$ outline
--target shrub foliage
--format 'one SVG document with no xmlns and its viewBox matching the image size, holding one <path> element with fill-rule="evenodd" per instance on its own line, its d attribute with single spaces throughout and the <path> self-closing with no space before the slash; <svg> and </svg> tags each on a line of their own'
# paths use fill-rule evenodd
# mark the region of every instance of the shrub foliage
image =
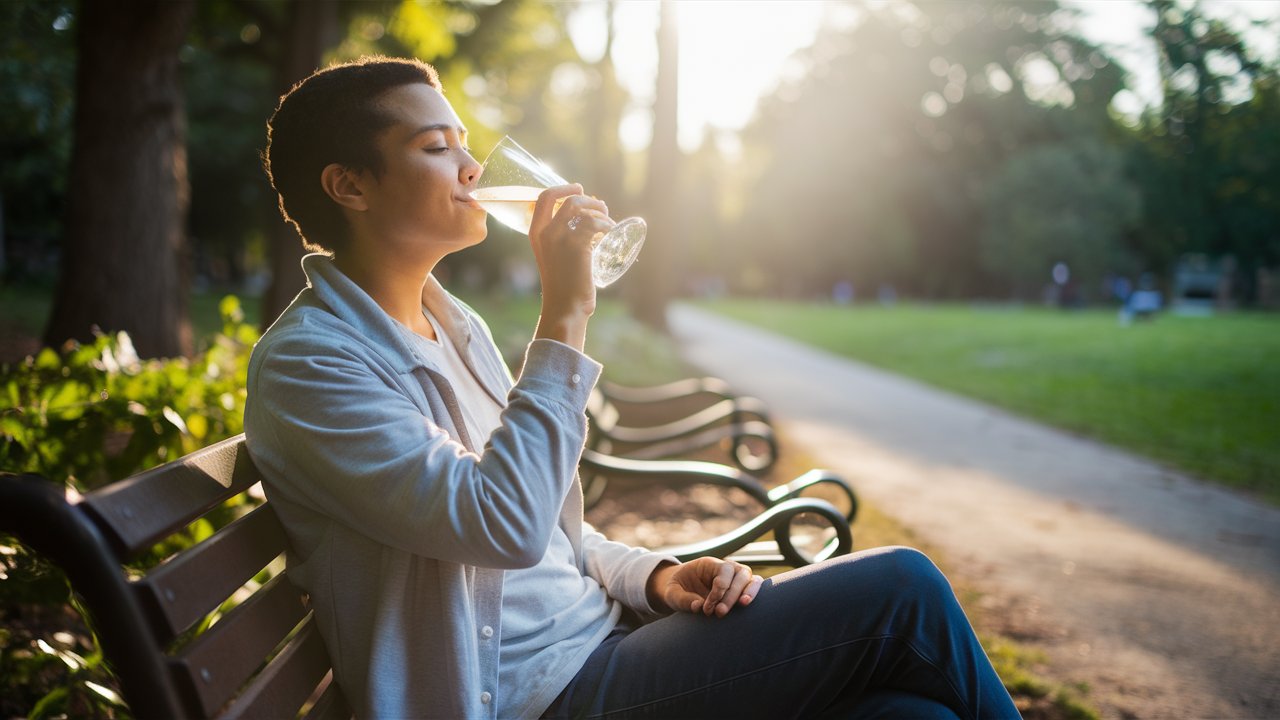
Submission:
<svg viewBox="0 0 1280 720">
<path fill-rule="evenodd" d="M 242 432 L 248 357 L 258 334 L 254 327 L 245 323 L 238 299 L 230 295 L 221 302 L 223 328 L 197 357 L 149 360 L 138 357 L 127 334 L 98 334 L 90 344 L 69 343 L 59 351 L 48 348 L 16 365 L 0 367 L 0 470 L 37 474 L 64 486 L 68 495 L 83 493 Z M 0 534 L 0 717 L 121 717 L 127 715 L 91 633 L 83 624 L 64 575 L 9 536 Z M 163 554 L 198 541 L 214 530 L 203 522 L 166 541 Z"/>
</svg>

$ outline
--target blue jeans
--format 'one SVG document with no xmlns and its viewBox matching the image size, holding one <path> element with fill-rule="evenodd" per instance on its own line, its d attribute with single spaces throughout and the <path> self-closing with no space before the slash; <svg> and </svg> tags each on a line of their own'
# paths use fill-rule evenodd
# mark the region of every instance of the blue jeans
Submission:
<svg viewBox="0 0 1280 720">
<path fill-rule="evenodd" d="M 1020 716 L 982 649 L 946 578 L 926 556 L 908 548 L 883 548 L 853 554 L 769 578 L 751 606 L 739 606 L 722 619 L 681 612 L 639 627 L 624 622 L 594 653 L 544 716 L 554 718 L 1016 718 Z"/>
</svg>

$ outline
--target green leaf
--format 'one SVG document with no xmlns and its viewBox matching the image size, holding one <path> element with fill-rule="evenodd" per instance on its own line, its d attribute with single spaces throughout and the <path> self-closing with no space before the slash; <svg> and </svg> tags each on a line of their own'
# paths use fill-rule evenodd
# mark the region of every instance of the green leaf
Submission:
<svg viewBox="0 0 1280 720">
<path fill-rule="evenodd" d="M 165 406 L 162 411 L 162 415 L 167 420 L 183 434 L 187 434 L 190 432 L 187 425 L 179 414 L 169 406 Z"/>
<path fill-rule="evenodd" d="M 48 410 L 57 414 L 60 419 L 75 419 L 83 415 L 84 405 L 88 399 L 88 388 L 75 381 L 66 381 L 54 387 L 47 404 Z"/>
<path fill-rule="evenodd" d="M 206 417 L 200 414 L 189 414 L 186 420 L 186 424 L 191 436 L 197 440 L 202 440 L 207 436 L 209 423 Z"/>
<path fill-rule="evenodd" d="M 456 49 L 456 40 L 448 28 L 449 15 L 454 11 L 442 3 L 419 3 L 412 0 L 403 0 L 392 19 L 389 28 L 391 35 L 413 51 L 415 55 L 430 60 L 435 58 L 452 56 Z"/>
<path fill-rule="evenodd" d="M 193 522 L 190 529 L 192 538 L 194 543 L 202 542 L 212 536 L 214 532 L 214 527 L 207 519 L 203 518 Z"/>
<path fill-rule="evenodd" d="M 0 416 L 0 434 L 10 438 L 22 445 L 28 445 L 31 433 L 26 427 L 18 415 L 14 414 L 6 413 Z"/>
<path fill-rule="evenodd" d="M 6 385 L 6 393 L 10 407 L 16 408 L 21 405 L 21 396 L 19 383 L 17 379 L 12 379 Z"/>
<path fill-rule="evenodd" d="M 120 695 L 111 689 L 103 685 L 90 681 L 85 681 L 84 685 L 89 689 L 113 705 L 120 707 L 127 707 Z"/>
<path fill-rule="evenodd" d="M 64 686 L 55 688 L 39 700 L 32 709 L 28 716 L 29 720 L 37 720 L 58 715 L 65 711 L 70 689 Z"/>
<path fill-rule="evenodd" d="M 219 307 L 220 316 L 223 320 L 224 324 L 235 323 L 243 322 L 244 314 L 240 302 L 237 296 L 233 295 L 227 295 L 220 300 Z"/>
<path fill-rule="evenodd" d="M 259 338 L 259 334 L 254 326 L 242 324 L 236 330 L 234 337 L 237 342 L 247 347 L 252 346 Z M 247 363 L 247 354 L 245 354 L 245 360 Z"/>
<path fill-rule="evenodd" d="M 35 368 L 38 370 L 53 370 L 61 367 L 61 361 L 58 355 L 53 349 L 47 347 L 42 349 L 35 359 Z"/>
</svg>

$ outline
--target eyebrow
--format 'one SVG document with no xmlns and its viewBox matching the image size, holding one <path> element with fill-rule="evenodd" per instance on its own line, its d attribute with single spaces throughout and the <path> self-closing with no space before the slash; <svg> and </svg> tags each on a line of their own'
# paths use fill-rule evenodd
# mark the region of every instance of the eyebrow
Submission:
<svg viewBox="0 0 1280 720">
<path fill-rule="evenodd" d="M 465 143 L 468 133 L 467 128 L 460 126 L 454 126 L 444 123 L 438 123 L 421 126 L 410 135 L 410 139 L 416 138 L 424 133 L 432 131 L 443 131 L 456 130 L 461 140 Z"/>
</svg>

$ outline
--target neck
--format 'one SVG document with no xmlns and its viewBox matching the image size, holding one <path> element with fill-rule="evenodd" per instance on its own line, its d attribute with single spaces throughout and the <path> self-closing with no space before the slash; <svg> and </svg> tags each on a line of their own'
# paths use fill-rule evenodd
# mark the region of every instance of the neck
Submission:
<svg viewBox="0 0 1280 720">
<path fill-rule="evenodd" d="M 391 317 L 423 336 L 434 339 L 435 335 L 433 328 L 422 312 L 422 293 L 426 279 L 436 263 L 417 263 L 400 261 L 374 254 L 348 251 L 336 254 L 334 263 L 345 275 L 359 286 Z"/>
</svg>

